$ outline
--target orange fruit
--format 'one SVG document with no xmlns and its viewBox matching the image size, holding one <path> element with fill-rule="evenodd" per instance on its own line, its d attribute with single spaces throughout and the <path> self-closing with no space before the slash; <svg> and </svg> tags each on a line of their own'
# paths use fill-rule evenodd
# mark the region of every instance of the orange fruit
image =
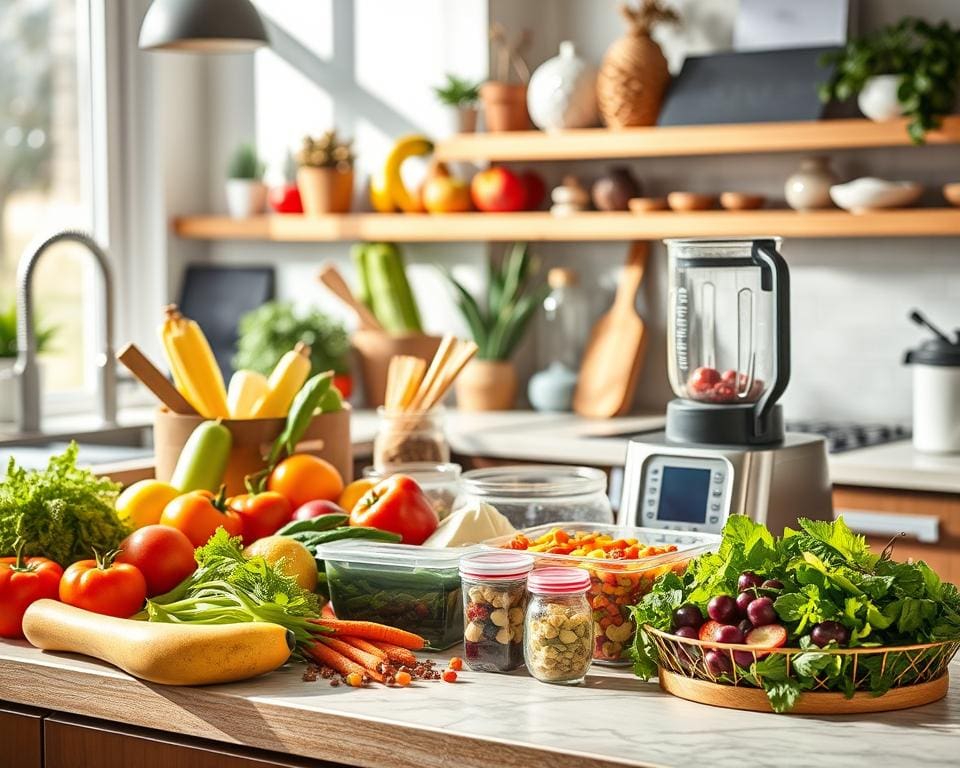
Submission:
<svg viewBox="0 0 960 768">
<path fill-rule="evenodd" d="M 268 481 L 268 490 L 278 492 L 289 500 L 295 510 L 308 501 L 319 500 L 336 501 L 343 490 L 343 480 L 336 468 L 325 460 L 310 454 L 294 454 L 278 464 L 272 472 Z"/>
<path fill-rule="evenodd" d="M 352 482 L 345 487 L 339 497 L 337 502 L 340 507 L 348 513 L 352 511 L 357 502 L 371 489 L 377 484 L 369 479 L 359 479 Z"/>
</svg>

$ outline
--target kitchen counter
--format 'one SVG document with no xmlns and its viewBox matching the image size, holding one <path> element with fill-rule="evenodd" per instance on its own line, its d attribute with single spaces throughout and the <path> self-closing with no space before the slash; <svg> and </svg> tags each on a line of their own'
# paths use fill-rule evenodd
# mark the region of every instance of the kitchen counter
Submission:
<svg viewBox="0 0 960 768">
<path fill-rule="evenodd" d="M 241 683 L 201 688 L 164 687 L 140 682 L 108 666 L 76 656 L 43 653 L 21 642 L 0 641 L 0 700 L 218 741 L 372 768 L 438 768 L 442 766 L 524 768 L 547 764 L 556 768 L 599 768 L 609 766 L 685 766 L 694 761 L 715 768 L 769 765 L 789 767 L 839 765 L 849 768 L 876 765 L 880 754 L 885 765 L 955 766 L 960 733 L 960 685 L 954 684 L 945 699 L 918 709 L 869 715 L 802 717 L 725 710 L 687 702 L 660 692 L 656 685 L 641 683 L 626 670 L 595 667 L 582 687 L 542 685 L 521 673 L 498 675 L 464 672 L 457 684 L 429 683 L 403 689 L 330 687 L 326 682 L 303 683 L 300 665 L 291 665 L 268 676 Z M 960 663 L 953 662 L 954 677 L 960 675 Z"/>
</svg>

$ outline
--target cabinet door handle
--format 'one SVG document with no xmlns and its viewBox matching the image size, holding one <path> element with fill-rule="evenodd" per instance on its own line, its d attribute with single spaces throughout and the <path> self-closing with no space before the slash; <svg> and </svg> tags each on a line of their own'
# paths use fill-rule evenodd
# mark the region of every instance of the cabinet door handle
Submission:
<svg viewBox="0 0 960 768">
<path fill-rule="evenodd" d="M 939 542 L 939 518 L 931 516 L 908 514 L 892 514 L 850 509 L 835 509 L 836 516 L 842 516 L 849 527 L 854 531 L 863 535 L 892 536 L 903 533 L 923 544 L 935 544 Z"/>
</svg>

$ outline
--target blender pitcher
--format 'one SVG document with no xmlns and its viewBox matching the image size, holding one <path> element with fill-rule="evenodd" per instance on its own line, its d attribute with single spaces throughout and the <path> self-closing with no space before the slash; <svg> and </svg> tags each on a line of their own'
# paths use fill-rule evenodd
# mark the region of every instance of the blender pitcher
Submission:
<svg viewBox="0 0 960 768">
<path fill-rule="evenodd" d="M 667 438 L 675 442 L 750 445 L 774 443 L 783 439 L 782 411 L 777 402 L 788 384 L 790 371 L 789 322 L 789 278 L 786 264 L 779 252 L 780 238 L 706 240 L 680 239 L 667 240 L 670 273 L 669 292 L 668 371 L 672 388 L 679 399 L 668 404 Z"/>
</svg>

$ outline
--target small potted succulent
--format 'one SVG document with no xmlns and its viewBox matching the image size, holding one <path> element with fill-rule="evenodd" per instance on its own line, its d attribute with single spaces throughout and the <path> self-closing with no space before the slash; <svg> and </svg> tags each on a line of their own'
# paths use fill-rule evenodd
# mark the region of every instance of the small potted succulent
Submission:
<svg viewBox="0 0 960 768">
<path fill-rule="evenodd" d="M 480 97 L 480 84 L 451 74 L 447 74 L 445 84 L 432 88 L 438 100 L 446 109 L 448 124 L 446 133 L 450 134 L 461 133 L 471 133 L 476 130 L 477 116 L 477 103 Z"/>
<path fill-rule="evenodd" d="M 833 100 L 844 101 L 856 95 L 860 111 L 871 120 L 882 121 L 902 116 L 909 118 L 907 130 L 914 143 L 923 143 L 927 131 L 939 127 L 942 117 L 953 112 L 957 99 L 958 77 L 960 73 L 960 30 L 954 29 L 946 21 L 935 25 L 918 18 L 907 17 L 870 35 L 851 41 L 841 50 L 825 54 L 821 59 L 822 65 L 834 67 L 830 77 L 820 88 L 820 97 L 825 102 Z"/>
<path fill-rule="evenodd" d="M 297 181 L 304 211 L 308 216 L 349 213 L 352 203 L 354 179 L 352 140 L 340 141 L 334 131 L 327 131 L 320 138 L 304 137 L 302 146 L 297 156 Z"/>
<path fill-rule="evenodd" d="M 267 195 L 267 188 L 262 179 L 265 167 L 252 144 L 243 144 L 236 149 L 229 164 L 225 190 L 228 210 L 231 217 L 241 220 L 264 212 Z"/>
<path fill-rule="evenodd" d="M 11 422 L 15 419 L 16 383 L 13 376 L 17 355 L 17 316 L 15 303 L 11 302 L 6 309 L 0 309 L 0 423 Z M 48 351 L 52 340 L 58 330 L 54 326 L 37 327 L 35 335 L 38 352 Z"/>
</svg>

